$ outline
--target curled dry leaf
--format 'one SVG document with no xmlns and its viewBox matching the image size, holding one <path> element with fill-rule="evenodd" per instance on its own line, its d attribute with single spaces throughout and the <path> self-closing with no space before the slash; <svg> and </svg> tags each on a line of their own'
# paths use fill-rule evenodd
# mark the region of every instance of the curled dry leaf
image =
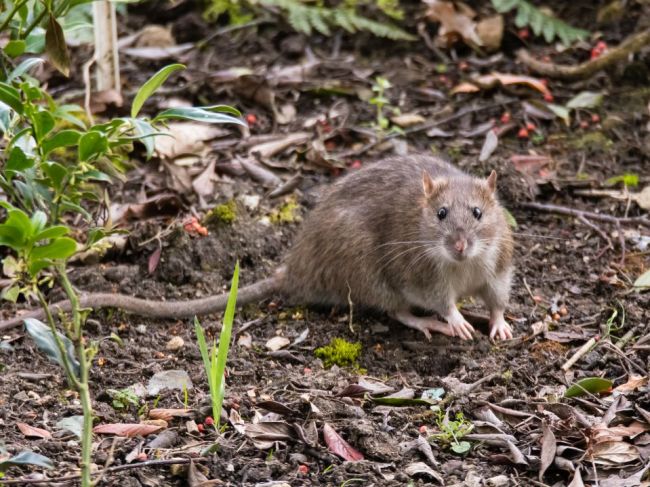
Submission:
<svg viewBox="0 0 650 487">
<path fill-rule="evenodd" d="M 298 132 L 283 136 L 276 140 L 266 142 L 252 146 L 249 150 L 249 154 L 258 156 L 264 159 L 265 158 L 271 157 L 291 147 L 303 144 L 309 141 L 311 137 L 311 134 L 306 132 Z"/>
<path fill-rule="evenodd" d="M 228 131 L 215 125 L 195 122 L 170 122 L 166 129 L 160 129 L 161 135 L 154 138 L 155 151 L 158 156 L 162 158 L 173 159 L 182 155 L 202 155 L 211 149 L 206 142 L 229 133 Z"/>
<path fill-rule="evenodd" d="M 483 19 L 476 24 L 476 31 L 478 36 L 481 41 L 483 47 L 488 51 L 496 51 L 501 45 L 504 29 L 504 21 L 503 16 L 499 14 Z"/>
<path fill-rule="evenodd" d="M 323 434 L 325 442 L 331 452 L 348 461 L 356 461 L 363 460 L 364 458 L 363 454 L 357 450 L 344 440 L 328 423 L 324 423 L 323 428 Z"/>
<path fill-rule="evenodd" d="M 418 475 L 427 476 L 433 479 L 442 485 L 444 485 L 444 480 L 440 474 L 435 471 L 424 462 L 415 462 L 406 466 L 404 470 L 407 475 L 411 477 Z"/>
<path fill-rule="evenodd" d="M 557 447 L 557 442 L 554 434 L 547 422 L 543 420 L 542 425 L 542 431 L 540 463 L 539 480 L 543 481 L 544 474 L 548 468 L 553 463 Z"/>
<path fill-rule="evenodd" d="M 252 179 L 266 186 L 277 186 L 281 184 L 282 180 L 272 172 L 258 164 L 252 157 L 245 158 L 237 158 L 242 167 Z"/>
<path fill-rule="evenodd" d="M 404 113 L 406 114 L 397 115 L 390 118 L 391 122 L 396 125 L 403 128 L 407 128 L 416 125 L 424 123 L 427 120 L 422 115 L 415 113 Z"/>
<path fill-rule="evenodd" d="M 180 409 L 166 408 L 154 408 L 149 411 L 148 415 L 150 419 L 161 419 L 166 421 L 170 421 L 173 417 L 190 417 L 193 410 L 185 408 Z"/>
<path fill-rule="evenodd" d="M 487 160 L 492 154 L 498 146 L 498 136 L 493 130 L 489 130 L 486 134 L 485 140 L 480 153 L 479 161 L 483 162 Z"/>
<path fill-rule="evenodd" d="M 29 438 L 33 438 L 50 439 L 52 436 L 50 432 L 44 429 L 39 428 L 31 426 L 25 423 L 17 422 L 16 424 L 19 429 L 24 436 Z"/>
<path fill-rule="evenodd" d="M 124 48 L 119 51 L 129 56 L 142 59 L 153 60 L 173 59 L 189 51 L 194 48 L 194 43 L 186 43 L 173 46 L 165 47 L 142 47 Z"/>
<path fill-rule="evenodd" d="M 93 433 L 100 434 L 110 434 L 122 437 L 146 436 L 150 434 L 155 433 L 163 429 L 162 425 L 142 424 L 115 423 L 113 424 L 99 425 L 93 428 Z"/>
<path fill-rule="evenodd" d="M 618 392 L 625 394 L 625 393 L 632 392 L 648 384 L 648 376 L 643 376 L 631 374 L 627 382 L 618 386 L 613 389 L 613 391 Z"/>
<path fill-rule="evenodd" d="M 636 447 L 628 443 L 621 441 L 605 441 L 594 446 L 588 453 L 588 457 L 596 464 L 610 466 L 618 466 L 627 463 L 637 461 L 640 457 L 640 452 Z"/>
<path fill-rule="evenodd" d="M 259 449 L 268 449 L 274 446 L 275 442 L 285 442 L 290 441 L 296 438 L 294 430 L 288 423 L 280 421 L 273 421 L 271 422 L 263 422 L 255 424 L 249 424 L 245 426 L 245 434 L 253 443 Z"/>
<path fill-rule="evenodd" d="M 545 95 L 551 95 L 550 91 L 542 81 L 536 78 L 528 76 L 494 72 L 489 74 L 476 77 L 469 82 L 462 82 L 451 90 L 450 94 L 475 92 L 492 88 L 500 84 L 504 86 L 518 84 L 524 85 L 532 88 L 540 92 Z"/>
<path fill-rule="evenodd" d="M 440 27 L 438 31 L 438 42 L 444 46 L 448 47 L 455 43 L 459 37 L 470 46 L 481 46 L 482 42 L 476 31 L 476 23 L 472 18 L 469 13 L 460 11 L 452 2 L 437 0 L 423 0 L 429 7 L 425 15 L 431 20 L 440 23 Z"/>
<path fill-rule="evenodd" d="M 275 336 L 266 342 L 265 346 L 268 350 L 272 351 L 276 351 L 286 347 L 290 344 L 290 340 L 288 338 L 280 336 Z"/>
</svg>

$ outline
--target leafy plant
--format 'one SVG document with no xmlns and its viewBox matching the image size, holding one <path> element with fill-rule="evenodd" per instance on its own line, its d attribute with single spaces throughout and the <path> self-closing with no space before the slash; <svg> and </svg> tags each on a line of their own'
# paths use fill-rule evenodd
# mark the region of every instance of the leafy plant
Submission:
<svg viewBox="0 0 650 487">
<path fill-rule="evenodd" d="M 462 441 L 463 437 L 468 434 L 474 429 L 474 425 L 468 420 L 464 416 L 462 412 L 456 413 L 454 420 L 449 420 L 448 414 L 439 409 L 436 423 L 439 433 L 434 434 L 430 437 L 449 445 L 451 450 L 458 454 L 463 454 L 468 452 L 472 445 L 467 441 Z"/>
<path fill-rule="evenodd" d="M 389 105 L 391 101 L 385 96 L 386 91 L 392 87 L 391 83 L 387 79 L 380 76 L 376 76 L 374 84 L 373 82 L 372 90 L 376 95 L 368 101 L 370 104 L 376 106 L 376 124 L 377 128 L 383 131 L 389 128 L 390 122 L 384 112 L 385 107 Z"/>
<path fill-rule="evenodd" d="M 130 405 L 135 407 L 139 406 L 139 397 L 131 390 L 127 388 L 119 390 L 109 389 L 108 388 L 107 393 L 112 397 L 112 405 L 114 409 L 125 409 Z"/>
<path fill-rule="evenodd" d="M 500 13 L 505 13 L 514 10 L 518 11 L 515 18 L 515 25 L 520 28 L 530 26 L 536 36 L 543 35 L 546 42 L 551 43 L 557 36 L 564 45 L 569 45 L 577 40 L 584 40 L 589 36 L 589 32 L 585 30 L 573 27 L 558 18 L 539 9 L 526 0 L 491 0 L 494 8 Z"/>
<path fill-rule="evenodd" d="M 632 173 L 624 173 L 607 179 L 605 182 L 606 185 L 610 185 L 612 186 L 622 182 L 625 187 L 637 187 L 639 183 L 639 175 Z"/>
<path fill-rule="evenodd" d="M 239 261 L 235 267 L 219 339 L 218 350 L 214 339 L 209 353 L 204 331 L 198 319 L 195 316 L 195 331 L 199 348 L 207 377 L 211 399 L 213 416 L 216 430 L 219 431 L 222 406 L 225 395 L 225 386 L 224 373 L 230 346 L 239 279 Z"/>
</svg>

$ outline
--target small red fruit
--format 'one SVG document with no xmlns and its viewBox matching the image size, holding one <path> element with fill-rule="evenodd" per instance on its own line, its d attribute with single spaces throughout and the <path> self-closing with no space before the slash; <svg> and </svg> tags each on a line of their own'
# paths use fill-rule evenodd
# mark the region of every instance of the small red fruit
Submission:
<svg viewBox="0 0 650 487">
<path fill-rule="evenodd" d="M 459 66 L 459 69 L 463 71 L 468 69 L 469 68 L 469 64 L 465 61 L 461 61 L 458 66 Z"/>
<path fill-rule="evenodd" d="M 215 425 L 214 424 L 214 420 L 211 416 L 207 416 L 204 421 L 204 425 L 209 426 Z"/>
<path fill-rule="evenodd" d="M 589 122 L 586 120 L 581 120 L 579 124 L 580 128 L 585 129 L 589 127 Z"/>
<path fill-rule="evenodd" d="M 527 128 L 523 127 L 519 130 L 519 131 L 517 135 L 519 139 L 520 138 L 525 139 L 529 137 L 529 132 Z"/>
<path fill-rule="evenodd" d="M 500 120 L 502 124 L 506 124 L 510 122 L 511 120 L 511 116 L 510 112 L 505 112 L 501 115 Z"/>
<path fill-rule="evenodd" d="M 537 128 L 536 127 L 533 123 L 529 122 L 526 125 L 526 129 L 529 131 L 536 131 Z"/>
<path fill-rule="evenodd" d="M 360 169 L 362 165 L 361 161 L 357 159 L 352 161 L 349 167 L 353 169 Z"/>
<path fill-rule="evenodd" d="M 147 460 L 148 458 L 147 453 L 143 452 L 140 452 L 136 457 L 136 461 L 143 462 Z"/>
<path fill-rule="evenodd" d="M 309 468 L 307 465 L 301 464 L 298 468 L 298 472 L 301 474 L 306 475 L 309 473 Z"/>
<path fill-rule="evenodd" d="M 203 433 L 205 429 L 203 424 L 199 423 L 198 425 L 197 423 L 197 430 L 201 433 Z"/>
<path fill-rule="evenodd" d="M 303 369 L 303 373 L 306 375 L 310 375 L 312 373 L 312 369 L 308 367 L 306 367 Z"/>
<path fill-rule="evenodd" d="M 591 119 L 592 123 L 599 123 L 600 121 L 600 116 L 597 114 L 592 114 Z"/>
<path fill-rule="evenodd" d="M 554 99 L 553 95 L 549 92 L 548 92 L 544 94 L 544 100 L 548 102 L 553 102 L 554 100 Z"/>
<path fill-rule="evenodd" d="M 427 426 L 425 425 L 421 425 L 419 428 L 419 432 L 422 434 L 426 434 L 427 432 Z"/>
<path fill-rule="evenodd" d="M 255 125 L 257 122 L 257 117 L 255 114 L 251 113 L 246 115 L 246 120 L 249 125 Z"/>
<path fill-rule="evenodd" d="M 517 34 L 520 39 L 524 40 L 529 38 L 530 36 L 530 32 L 528 28 L 523 28 L 519 30 Z"/>
</svg>

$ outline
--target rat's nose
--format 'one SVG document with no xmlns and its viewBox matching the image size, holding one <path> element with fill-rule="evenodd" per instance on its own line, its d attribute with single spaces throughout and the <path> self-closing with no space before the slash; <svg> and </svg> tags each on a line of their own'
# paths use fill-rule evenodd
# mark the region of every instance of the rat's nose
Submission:
<svg viewBox="0 0 650 487">
<path fill-rule="evenodd" d="M 454 248 L 459 254 L 463 254 L 467 248 L 467 240 L 463 238 L 459 238 L 454 244 Z"/>
</svg>

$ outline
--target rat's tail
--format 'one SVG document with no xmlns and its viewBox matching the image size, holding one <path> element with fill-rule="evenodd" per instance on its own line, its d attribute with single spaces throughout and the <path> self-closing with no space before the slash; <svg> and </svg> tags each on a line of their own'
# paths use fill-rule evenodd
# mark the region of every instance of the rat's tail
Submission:
<svg viewBox="0 0 650 487">
<path fill-rule="evenodd" d="M 183 301 L 153 301 L 121 294 L 107 293 L 88 293 L 80 295 L 80 304 L 82 308 L 115 308 L 142 316 L 171 319 L 178 318 L 185 318 L 222 311 L 226 308 L 228 297 L 227 293 L 203 298 Z M 275 276 L 262 280 L 240 289 L 237 295 L 237 305 L 244 305 L 267 297 L 275 291 L 279 290 L 281 273 L 281 268 Z M 26 318 L 44 319 L 45 313 L 43 309 L 36 309 L 7 320 L 0 322 L 0 331 L 17 326 Z M 55 318 L 60 312 L 69 312 L 71 308 L 70 300 L 63 300 L 49 306 L 50 311 Z"/>
</svg>

